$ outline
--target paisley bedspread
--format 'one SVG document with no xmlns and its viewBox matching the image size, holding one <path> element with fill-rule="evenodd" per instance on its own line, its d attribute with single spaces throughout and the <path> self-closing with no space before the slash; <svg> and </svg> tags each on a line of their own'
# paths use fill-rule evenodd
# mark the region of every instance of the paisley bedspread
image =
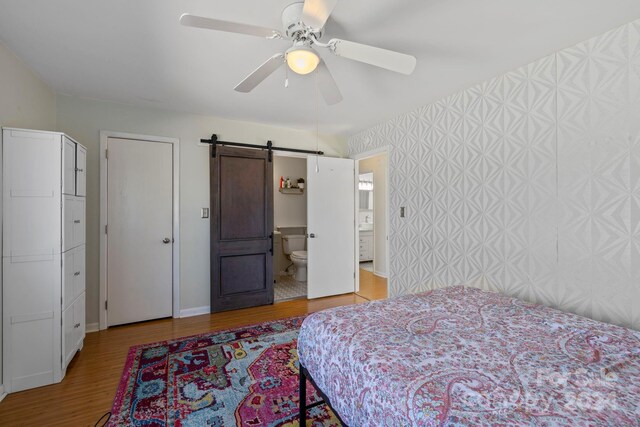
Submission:
<svg viewBox="0 0 640 427">
<path fill-rule="evenodd" d="M 300 361 L 344 421 L 351 426 L 522 425 L 589 425 L 640 426 L 640 332 L 603 323 L 478 289 L 456 286 L 388 300 L 331 309 L 310 315 L 304 322 L 299 335 L 298 350 Z"/>
</svg>

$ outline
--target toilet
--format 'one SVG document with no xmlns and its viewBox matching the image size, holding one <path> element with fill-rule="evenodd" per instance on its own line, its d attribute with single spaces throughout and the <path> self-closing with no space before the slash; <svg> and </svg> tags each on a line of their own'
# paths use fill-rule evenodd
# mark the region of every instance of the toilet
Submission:
<svg viewBox="0 0 640 427">
<path fill-rule="evenodd" d="M 295 271 L 294 280 L 301 282 L 307 282 L 307 251 L 305 250 L 306 236 L 302 235 L 282 235 L 283 247 L 283 252 L 287 255 L 294 265 Z"/>
</svg>

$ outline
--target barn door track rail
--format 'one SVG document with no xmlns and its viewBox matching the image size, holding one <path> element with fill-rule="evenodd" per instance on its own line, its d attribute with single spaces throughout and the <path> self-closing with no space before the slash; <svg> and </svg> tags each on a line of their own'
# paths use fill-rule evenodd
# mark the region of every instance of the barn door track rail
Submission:
<svg viewBox="0 0 640 427">
<path fill-rule="evenodd" d="M 268 159 L 270 163 L 272 160 L 272 151 L 281 151 L 319 155 L 324 155 L 324 151 L 315 151 L 273 146 L 272 141 L 267 141 L 267 145 L 262 145 L 239 143 L 235 142 L 219 141 L 216 134 L 212 134 L 211 139 L 201 139 L 200 141 L 203 143 L 211 144 L 211 154 L 214 159 L 216 156 L 216 146 L 226 146 L 248 148 L 268 150 Z"/>
</svg>

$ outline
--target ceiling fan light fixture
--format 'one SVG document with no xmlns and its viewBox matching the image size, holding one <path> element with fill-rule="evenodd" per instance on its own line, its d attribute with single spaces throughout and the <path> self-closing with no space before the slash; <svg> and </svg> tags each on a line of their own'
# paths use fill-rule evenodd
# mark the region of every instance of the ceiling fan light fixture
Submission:
<svg viewBox="0 0 640 427">
<path fill-rule="evenodd" d="M 306 46 L 294 46 L 286 52 L 286 60 L 290 69 L 300 75 L 305 75 L 314 71 L 317 67 L 320 61 L 319 57 L 314 50 Z"/>
</svg>

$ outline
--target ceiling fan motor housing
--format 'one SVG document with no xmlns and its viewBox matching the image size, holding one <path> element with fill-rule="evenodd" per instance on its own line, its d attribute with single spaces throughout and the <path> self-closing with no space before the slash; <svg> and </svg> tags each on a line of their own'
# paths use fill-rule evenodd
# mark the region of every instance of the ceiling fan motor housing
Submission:
<svg viewBox="0 0 640 427">
<path fill-rule="evenodd" d="M 313 34 L 317 40 L 322 36 L 321 30 L 312 29 L 312 28 L 305 25 L 301 20 L 304 4 L 303 2 L 297 2 L 289 5 L 282 11 L 282 22 L 284 31 L 287 37 L 299 41 L 309 39 L 309 35 Z"/>
</svg>

